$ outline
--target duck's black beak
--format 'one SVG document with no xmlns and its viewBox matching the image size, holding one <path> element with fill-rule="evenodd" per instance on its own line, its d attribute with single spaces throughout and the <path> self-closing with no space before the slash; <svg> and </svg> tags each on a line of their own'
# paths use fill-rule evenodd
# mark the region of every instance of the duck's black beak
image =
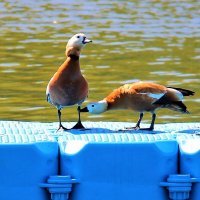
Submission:
<svg viewBox="0 0 200 200">
<path fill-rule="evenodd" d="M 88 108 L 87 107 L 83 107 L 85 108 L 80 109 L 80 112 L 89 112 Z"/>
<path fill-rule="evenodd" d="M 92 40 L 90 40 L 85 37 L 84 36 L 82 43 L 84 44 L 92 42 Z"/>
</svg>

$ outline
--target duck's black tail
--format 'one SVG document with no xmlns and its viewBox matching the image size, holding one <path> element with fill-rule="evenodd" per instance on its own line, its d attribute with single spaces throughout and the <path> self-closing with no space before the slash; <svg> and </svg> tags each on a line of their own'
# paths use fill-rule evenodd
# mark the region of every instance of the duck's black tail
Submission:
<svg viewBox="0 0 200 200">
<path fill-rule="evenodd" d="M 167 87 L 170 88 L 177 90 L 183 94 L 183 96 L 192 96 L 196 93 L 194 92 L 193 91 L 180 88 L 172 87 Z"/>
<path fill-rule="evenodd" d="M 187 108 L 184 103 L 180 101 L 175 101 L 177 102 L 170 102 L 172 103 L 166 106 L 166 107 L 172 110 L 177 111 L 183 113 L 185 113 L 189 114 L 189 110 L 188 112 Z"/>
</svg>

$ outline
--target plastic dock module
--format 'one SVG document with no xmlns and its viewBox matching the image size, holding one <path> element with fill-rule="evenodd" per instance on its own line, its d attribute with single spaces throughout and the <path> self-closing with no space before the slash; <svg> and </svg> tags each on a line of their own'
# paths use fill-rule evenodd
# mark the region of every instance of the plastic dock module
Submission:
<svg viewBox="0 0 200 200">
<path fill-rule="evenodd" d="M 180 173 L 185 174 L 190 174 L 191 176 L 191 183 L 193 183 L 193 185 L 190 196 L 190 199 L 195 200 L 199 200 L 200 198 L 200 135 L 194 135 L 196 136 L 191 136 L 183 137 L 185 136 L 180 136 L 177 138 L 179 143 L 180 149 Z"/>
<path fill-rule="evenodd" d="M 144 200 L 148 199 L 161 200 L 168 200 L 168 195 L 166 190 L 160 186 L 160 182 L 163 178 L 171 174 L 177 173 L 178 145 L 176 141 L 169 135 L 166 139 L 161 141 L 161 135 L 139 135 L 135 136 L 132 134 L 101 134 L 88 135 L 81 137 L 75 136 L 69 140 L 67 135 L 58 139 L 61 147 L 61 173 L 65 175 L 69 174 L 73 177 L 79 179 L 79 184 L 75 185 L 70 196 L 70 200 L 103 200 L 119 200 L 124 199 L 128 200 L 137 199 Z"/>
<path fill-rule="evenodd" d="M 58 145 L 54 138 L 49 136 L 43 137 L 45 136 L 37 135 L 9 134 L 1 134 L 0 137 L 0 199 L 3 200 L 50 200 L 50 194 L 45 190 L 38 185 L 42 182 L 46 182 L 47 179 L 51 173 L 51 175 L 58 174 Z"/>
</svg>

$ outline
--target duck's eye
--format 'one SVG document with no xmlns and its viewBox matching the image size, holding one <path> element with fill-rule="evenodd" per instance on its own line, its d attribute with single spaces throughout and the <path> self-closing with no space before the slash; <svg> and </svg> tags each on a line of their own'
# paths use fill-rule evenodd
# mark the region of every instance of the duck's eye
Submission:
<svg viewBox="0 0 200 200">
<path fill-rule="evenodd" d="M 91 106 L 94 107 L 94 105 Z"/>
<path fill-rule="evenodd" d="M 77 38 L 80 38 L 80 36 L 77 36 Z"/>
</svg>

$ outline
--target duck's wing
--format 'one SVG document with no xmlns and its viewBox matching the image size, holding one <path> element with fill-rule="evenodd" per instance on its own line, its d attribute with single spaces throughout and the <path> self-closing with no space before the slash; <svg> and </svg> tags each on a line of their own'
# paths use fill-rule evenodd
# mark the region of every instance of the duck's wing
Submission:
<svg viewBox="0 0 200 200">
<path fill-rule="evenodd" d="M 143 97 L 151 98 L 152 99 L 152 103 L 156 102 L 157 101 L 163 97 L 167 92 L 167 88 L 164 86 L 157 84 L 152 83 L 148 83 L 138 82 L 140 83 L 130 85 L 129 90 L 130 93 L 134 94 L 134 93 L 142 96 Z"/>
<path fill-rule="evenodd" d="M 154 104 L 161 105 L 163 107 L 168 108 L 172 110 L 173 110 L 184 113 L 190 113 L 187 110 L 187 109 L 186 105 L 182 102 L 184 96 L 183 93 L 178 90 L 177 90 L 173 88 L 167 88 L 167 93 L 164 95 L 159 99 L 152 104 L 156 105 Z M 189 96 L 187 95 L 189 94 L 185 95 L 185 96 Z"/>
</svg>

